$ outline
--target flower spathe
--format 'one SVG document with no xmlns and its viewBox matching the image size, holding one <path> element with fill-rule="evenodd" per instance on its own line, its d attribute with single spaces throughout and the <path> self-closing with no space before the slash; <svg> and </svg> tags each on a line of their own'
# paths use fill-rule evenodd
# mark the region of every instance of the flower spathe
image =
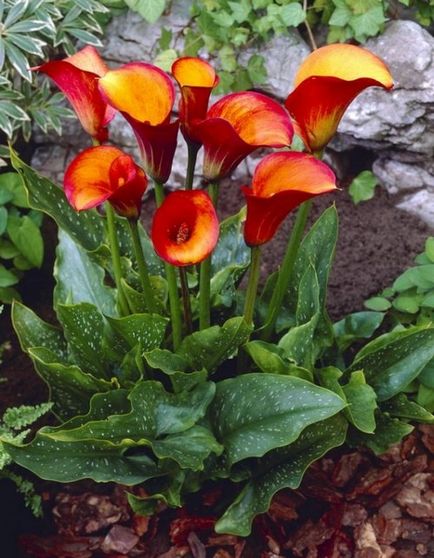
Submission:
<svg viewBox="0 0 434 558">
<path fill-rule="evenodd" d="M 213 67 L 207 62 L 199 58 L 193 57 L 183 57 L 176 60 L 173 64 L 171 70 L 173 76 L 179 85 L 181 93 L 181 97 L 179 105 L 179 113 L 182 133 L 188 142 L 200 144 L 194 133 L 194 123 L 205 119 L 207 114 L 209 99 L 213 89 L 219 84 L 219 79 Z"/>
<path fill-rule="evenodd" d="M 123 65 L 119 69 L 108 71 L 99 81 L 99 87 L 102 94 L 110 105 L 122 113 L 132 127 L 137 139 L 146 172 L 154 179 L 160 183 L 166 182 L 169 176 L 177 143 L 177 136 L 179 125 L 178 121 L 170 122 L 170 115 L 173 107 L 175 96 L 174 87 L 168 75 L 157 67 L 150 64 L 139 62 L 134 62 Z"/>
<path fill-rule="evenodd" d="M 291 145 L 294 131 L 290 118 L 286 110 L 275 101 L 265 95 L 251 91 L 228 94 L 209 108 L 206 119 L 194 127 L 194 134 L 204 145 L 204 157 L 203 172 L 206 179 L 216 181 L 230 174 L 242 160 L 256 149 L 262 147 L 286 147 Z"/>
<path fill-rule="evenodd" d="M 251 187 L 243 186 L 242 190 L 246 199 L 247 207 L 247 214 L 244 229 L 244 236 L 246 243 L 250 246 L 258 246 L 267 242 L 271 239 L 286 216 L 295 208 L 312 197 L 336 190 L 336 177 L 328 166 L 311 155 L 297 152 L 277 152 L 263 158 L 256 168 L 253 177 Z"/>
<path fill-rule="evenodd" d="M 308 149 L 313 152 L 317 152 L 323 149 L 332 138 L 346 109 L 358 94 L 368 87 L 373 86 L 378 86 L 388 90 L 393 87 L 393 79 L 385 63 L 379 58 L 364 48 L 347 44 L 333 44 L 321 48 L 311 53 L 301 65 L 296 75 L 295 82 L 295 88 L 285 101 L 285 105 L 295 121 L 300 134 Z"/>
<path fill-rule="evenodd" d="M 115 147 L 107 146 L 98 146 L 88 148 L 82 152 L 71 162 L 66 171 L 64 179 L 64 189 L 67 198 L 72 207 L 78 211 L 93 208 L 108 200 L 119 215 L 132 219 L 137 219 L 140 213 L 142 196 L 147 187 L 148 181 L 146 176 L 142 169 L 136 165 L 131 157 Z"/>
<path fill-rule="evenodd" d="M 86 46 L 75 54 L 62 60 L 50 61 L 33 69 L 45 74 L 53 80 L 70 102 L 86 132 L 99 142 L 106 141 L 108 135 L 106 127 L 115 114 L 115 110 L 104 100 L 98 88 L 98 79 L 107 72 L 108 68 L 95 48 L 91 46 Z"/>
<path fill-rule="evenodd" d="M 155 251 L 162 259 L 171 264 L 179 267 L 197 264 L 206 259 L 211 253 L 217 244 L 219 233 L 219 225 L 216 211 L 208 194 L 201 190 L 190 190 L 188 191 L 178 191 L 171 193 L 157 210 L 153 220 L 151 236 Z"/>
</svg>

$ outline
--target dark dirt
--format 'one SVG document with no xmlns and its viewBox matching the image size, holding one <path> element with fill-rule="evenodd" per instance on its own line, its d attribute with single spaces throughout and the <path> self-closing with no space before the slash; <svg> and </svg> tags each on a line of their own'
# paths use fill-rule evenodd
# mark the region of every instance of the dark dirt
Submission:
<svg viewBox="0 0 434 558">
<path fill-rule="evenodd" d="M 390 284 L 397 275 L 413 262 L 414 256 L 422 250 L 425 239 L 430 233 L 429 229 L 417 219 L 395 208 L 387 193 L 378 189 L 373 200 L 354 206 L 344 188 L 335 195 L 325 197 L 315 202 L 312 219 L 318 217 L 321 211 L 331 203 L 336 202 L 341 222 L 335 265 L 331 276 L 328 305 L 333 318 L 338 319 L 347 313 L 362 309 L 364 300 Z M 6 378 L 5 382 L 0 383 L 0 416 L 6 407 L 13 405 L 32 404 L 47 400 L 47 390 L 35 373 L 29 359 L 21 353 L 6 310 L 0 318 L 0 343 L 11 340 L 12 348 L 3 354 L 3 362 L 0 366 L 0 378 Z M 56 234 L 52 223 L 46 223 L 45 228 L 48 247 L 43 270 L 28 273 L 21 287 L 24 302 L 49 321 L 53 319 L 51 304 L 53 283 L 52 272 Z M 43 524 L 35 523 L 24 509 L 9 483 L 3 482 L 0 486 L 2 501 L 0 508 L 0 542 L 8 558 L 16 558 L 19 554 L 13 542 L 19 532 L 39 532 Z M 263 262 L 263 275 L 275 269 L 279 262 L 285 248 L 292 220 L 288 219 L 275 238 L 264 251 Z M 221 188 L 219 213 L 223 217 L 235 212 L 244 203 L 237 187 L 233 184 Z M 85 558 L 92 556 L 84 549 L 82 554 L 39 554 L 43 556 Z M 228 558 L 239 555 L 222 547 L 220 553 L 209 554 L 217 558 Z M 270 540 L 264 558 L 278 558 L 278 552 L 272 553 L 274 543 Z M 195 557 L 205 558 L 198 541 Z M 152 203 L 148 202 L 145 215 L 152 213 Z M 416 554 L 398 554 L 402 558 L 411 558 Z M 169 553 L 165 558 L 185 555 Z M 126 555 L 119 553 L 111 554 L 112 558 Z M 321 554 L 310 553 L 308 558 L 313 558 Z M 378 554 L 365 554 L 370 557 L 376 558 Z M 259 558 L 259 554 L 253 553 L 254 558 Z M 311 500 L 310 506 L 316 509 Z"/>
</svg>

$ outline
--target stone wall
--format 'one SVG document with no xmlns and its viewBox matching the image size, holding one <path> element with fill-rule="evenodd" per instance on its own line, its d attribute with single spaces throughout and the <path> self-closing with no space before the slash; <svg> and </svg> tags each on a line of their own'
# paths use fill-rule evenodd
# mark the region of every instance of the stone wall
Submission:
<svg viewBox="0 0 434 558">
<path fill-rule="evenodd" d="M 367 47 L 385 60 L 391 68 L 396 84 L 392 93 L 372 88 L 364 92 L 349 108 L 340 126 L 340 132 L 331 145 L 332 150 L 342 153 L 357 146 L 362 146 L 375 154 L 374 170 L 380 181 L 395 198 L 398 206 L 418 215 L 434 227 L 434 38 L 416 23 L 409 21 L 394 21 L 388 25 L 383 35 L 368 42 Z M 157 52 L 157 45 L 161 27 L 172 29 L 176 48 L 182 48 L 183 30 L 189 23 L 188 1 L 175 2 L 171 13 L 152 26 L 148 24 L 137 14 L 130 12 L 115 19 L 107 29 L 103 54 L 111 67 L 133 60 L 153 60 Z M 266 60 L 269 77 L 263 89 L 282 101 L 289 93 L 297 67 L 309 52 L 309 47 L 295 30 L 288 36 L 276 37 L 259 50 Z M 37 148 L 32 162 L 42 173 L 60 181 L 66 164 L 84 147 L 89 145 L 89 140 L 75 120 L 65 124 L 62 138 L 36 134 Z M 120 116 L 110 125 L 110 137 L 115 144 L 129 152 L 137 155 L 135 141 L 129 127 Z M 180 135 L 179 147 L 169 184 L 175 187 L 181 184 L 186 166 L 186 150 Z M 250 158 L 237 169 L 236 176 L 247 178 L 253 171 L 256 161 Z"/>
</svg>

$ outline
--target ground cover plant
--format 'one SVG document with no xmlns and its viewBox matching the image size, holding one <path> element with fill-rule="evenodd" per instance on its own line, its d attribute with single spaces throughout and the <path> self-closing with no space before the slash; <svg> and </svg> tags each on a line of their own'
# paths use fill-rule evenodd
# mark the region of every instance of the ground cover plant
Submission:
<svg viewBox="0 0 434 558">
<path fill-rule="evenodd" d="M 140 493 L 131 488 L 129 503 L 139 513 L 152 513 L 159 502 L 181 507 L 184 495 L 198 490 L 207 482 L 226 481 L 232 488 L 214 530 L 246 537 L 255 516 L 267 510 L 273 495 L 283 488 L 297 488 L 308 465 L 341 444 L 366 445 L 379 454 L 413 430 L 412 422 L 433 422 L 434 417 L 406 390 L 434 357 L 434 328 L 429 324 L 406 327 L 366 342 L 378 328 L 382 315 L 373 312 L 332 325 L 326 310 L 327 283 L 338 233 L 338 218 L 334 205 L 327 209 L 308 232 L 304 234 L 310 206 L 314 197 L 337 189 L 333 171 L 319 159 L 350 101 L 368 86 L 392 89 L 392 77 L 383 62 L 366 50 L 352 45 L 330 45 L 314 52 L 302 63 L 284 107 L 265 95 L 250 91 L 229 94 L 207 108 L 210 96 L 219 79 L 210 64 L 194 56 L 177 59 L 171 70 L 180 90 L 179 120 L 171 117 L 176 92 L 172 79 L 160 68 L 140 61 L 109 70 L 94 48 L 88 46 L 67 59 L 47 62 L 37 69 L 51 77 L 68 98 L 93 143 L 73 160 L 66 170 L 63 190 L 38 174 L 11 152 L 11 161 L 25 183 L 31 207 L 48 213 L 60 225 L 55 272 L 54 306 L 58 323 L 48 324 L 20 302 L 13 304 L 13 322 L 22 346 L 49 387 L 58 425 L 41 428 L 29 442 L 1 437 L 2 446 L 13 461 L 44 479 L 67 483 L 85 478 L 143 488 Z M 247 205 L 219 225 L 216 211 L 220 183 L 249 154 L 260 147 L 279 149 L 263 156 L 250 183 L 241 187 Z M 300 206 L 282 265 L 259 290 L 261 253 L 289 212 Z M 109 122 L 118 110 L 132 126 L 142 154 L 142 167 L 115 146 L 106 144 Z M 184 188 L 168 194 L 163 187 L 169 177 L 179 129 L 187 142 L 189 159 Z M 148 235 L 139 221 L 142 199 L 151 178 L 158 206 Z M 192 189 L 196 158 L 203 148 L 204 188 Z M 294 124 L 307 152 L 291 152 Z"/>
</svg>

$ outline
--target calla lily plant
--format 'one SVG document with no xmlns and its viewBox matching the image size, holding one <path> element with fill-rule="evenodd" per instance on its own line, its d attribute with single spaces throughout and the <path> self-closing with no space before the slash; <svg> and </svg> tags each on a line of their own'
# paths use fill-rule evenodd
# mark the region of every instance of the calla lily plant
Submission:
<svg viewBox="0 0 434 558">
<path fill-rule="evenodd" d="M 283 488 L 297 488 L 309 463 L 347 441 L 381 451 L 411 430 L 410 419 L 432 422 L 434 417 L 417 402 L 417 377 L 434 359 L 434 328 L 428 326 L 393 331 L 355 351 L 351 345 L 375 336 L 384 316 L 377 312 L 359 313 L 333 325 L 326 311 L 327 282 L 337 239 L 337 213 L 333 204 L 305 234 L 310 205 L 316 197 L 337 192 L 336 176 L 320 158 L 351 101 L 368 86 L 391 90 L 393 77 L 381 59 L 361 47 L 340 44 L 320 48 L 307 57 L 296 75 L 294 87 L 283 104 L 262 93 L 247 91 L 229 94 L 214 102 L 210 100 L 219 78 L 208 61 L 186 56 L 175 61 L 170 75 L 146 61 L 135 61 L 110 70 L 90 46 L 64 60 L 48 62 L 34 70 L 46 73 L 65 94 L 90 138 L 90 145 L 68 164 L 62 189 L 36 173 L 12 152 L 12 161 L 28 191 L 30 205 L 51 215 L 59 226 L 54 301 L 57 322 L 49 325 L 21 303 L 13 304 L 13 321 L 22 346 L 32 359 L 38 373 L 49 386 L 58 425 L 41 428 L 31 441 L 0 440 L 12 460 L 43 478 L 67 483 L 85 478 L 142 487 L 142 491 L 129 490 L 129 502 L 138 513 L 151 513 L 157 503 L 180 507 L 186 494 L 198 490 L 205 481 L 232 483 L 236 498 L 225 495 L 226 510 L 215 524 L 215 531 L 247 536 L 255 516 L 268 510 L 272 496 Z M 269 278 L 261 277 L 261 257 L 284 220 L 298 210 L 282 263 Z M 109 143 L 108 124 L 116 112 L 127 120 L 137 139 L 140 161 Z M 183 187 L 173 188 L 169 179 L 180 130 L 187 144 L 189 158 Z M 219 222 L 218 193 L 225 188 L 240 188 L 245 201 L 226 219 Z M 230 175 L 246 157 L 261 148 L 261 156 L 251 179 L 237 186 Z M 155 198 L 157 207 L 149 223 L 141 224 L 141 210 Z M 192 188 L 197 159 L 204 154 L 201 187 Z M 292 150 L 294 132 L 303 139 L 305 150 Z M 175 111 L 176 85 L 180 104 Z"/>
</svg>

